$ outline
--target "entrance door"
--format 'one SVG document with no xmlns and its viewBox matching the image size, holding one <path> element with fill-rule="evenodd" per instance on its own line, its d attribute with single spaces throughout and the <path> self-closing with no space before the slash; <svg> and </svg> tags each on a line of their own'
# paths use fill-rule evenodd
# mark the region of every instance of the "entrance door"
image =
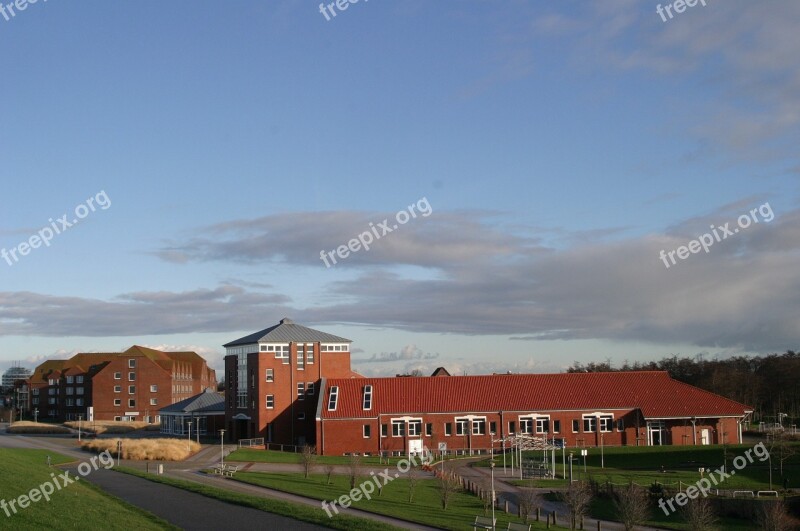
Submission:
<svg viewBox="0 0 800 531">
<path fill-rule="evenodd" d="M 710 443 L 710 430 L 706 428 L 702 429 L 701 430 L 701 444 L 704 445 L 709 445 Z"/>
</svg>

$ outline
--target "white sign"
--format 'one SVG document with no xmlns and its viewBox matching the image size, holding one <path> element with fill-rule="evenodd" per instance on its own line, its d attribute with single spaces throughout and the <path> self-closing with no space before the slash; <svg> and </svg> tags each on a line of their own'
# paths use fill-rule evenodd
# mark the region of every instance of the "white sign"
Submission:
<svg viewBox="0 0 800 531">
<path fill-rule="evenodd" d="M 439 442 L 438 445 L 438 451 L 443 452 L 447 450 L 447 443 L 445 442 Z"/>
<path fill-rule="evenodd" d="M 581 451 L 581 455 L 584 456 L 588 455 L 588 450 L 584 449 L 582 450 Z"/>
</svg>

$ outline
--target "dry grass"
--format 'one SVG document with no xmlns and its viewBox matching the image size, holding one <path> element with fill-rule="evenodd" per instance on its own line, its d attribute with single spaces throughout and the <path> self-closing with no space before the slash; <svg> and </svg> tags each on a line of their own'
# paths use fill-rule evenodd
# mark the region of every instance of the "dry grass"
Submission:
<svg viewBox="0 0 800 531">
<path fill-rule="evenodd" d="M 81 431 L 92 432 L 98 434 L 106 433 L 111 434 L 124 434 L 151 426 L 151 424 L 143 421 L 130 422 L 116 421 L 80 421 Z M 78 429 L 79 421 L 71 421 L 64 424 L 74 429 Z M 160 425 L 158 425 L 160 430 Z"/>
<path fill-rule="evenodd" d="M 12 424 L 6 431 L 10 433 L 21 434 L 65 434 L 70 433 L 70 430 L 64 426 L 44 423 L 40 423 L 29 421 L 19 421 Z"/>
<path fill-rule="evenodd" d="M 195 442 L 184 439 L 177 439 L 162 438 L 158 439 L 122 439 L 122 459 L 141 460 L 181 461 L 200 450 L 201 446 Z M 98 439 L 82 443 L 83 450 L 101 453 L 107 450 L 116 457 L 117 453 L 117 444 L 120 439 Z"/>
</svg>

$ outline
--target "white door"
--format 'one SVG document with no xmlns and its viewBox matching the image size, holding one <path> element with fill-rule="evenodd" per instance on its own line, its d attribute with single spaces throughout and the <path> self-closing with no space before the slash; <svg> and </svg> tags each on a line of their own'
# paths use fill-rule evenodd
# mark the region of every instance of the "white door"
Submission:
<svg viewBox="0 0 800 531">
<path fill-rule="evenodd" d="M 419 439 L 412 439 L 408 441 L 408 453 L 409 457 L 412 456 L 418 456 L 422 455 L 423 451 L 423 441 Z"/>
<path fill-rule="evenodd" d="M 704 445 L 709 445 L 710 443 L 710 433 L 709 429 L 702 429 L 701 432 L 701 444 Z"/>
</svg>

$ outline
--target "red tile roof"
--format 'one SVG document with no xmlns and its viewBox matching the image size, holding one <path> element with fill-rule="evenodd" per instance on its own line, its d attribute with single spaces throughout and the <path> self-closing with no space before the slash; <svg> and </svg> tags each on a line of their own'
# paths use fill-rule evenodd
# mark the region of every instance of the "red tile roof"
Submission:
<svg viewBox="0 0 800 531">
<path fill-rule="evenodd" d="M 646 418 L 742 416 L 753 408 L 673 379 L 664 371 L 636 371 L 630 372 L 540 374 L 513 374 L 474 376 L 332 379 L 327 380 L 322 410 L 323 418 L 345 418 L 374 417 L 378 414 L 513 411 L 534 412 L 613 409 L 640 409 Z M 362 410 L 362 393 L 365 385 L 373 385 L 373 405 L 370 411 Z M 339 386 L 337 411 L 327 411 L 328 390 L 333 386 Z"/>
</svg>

